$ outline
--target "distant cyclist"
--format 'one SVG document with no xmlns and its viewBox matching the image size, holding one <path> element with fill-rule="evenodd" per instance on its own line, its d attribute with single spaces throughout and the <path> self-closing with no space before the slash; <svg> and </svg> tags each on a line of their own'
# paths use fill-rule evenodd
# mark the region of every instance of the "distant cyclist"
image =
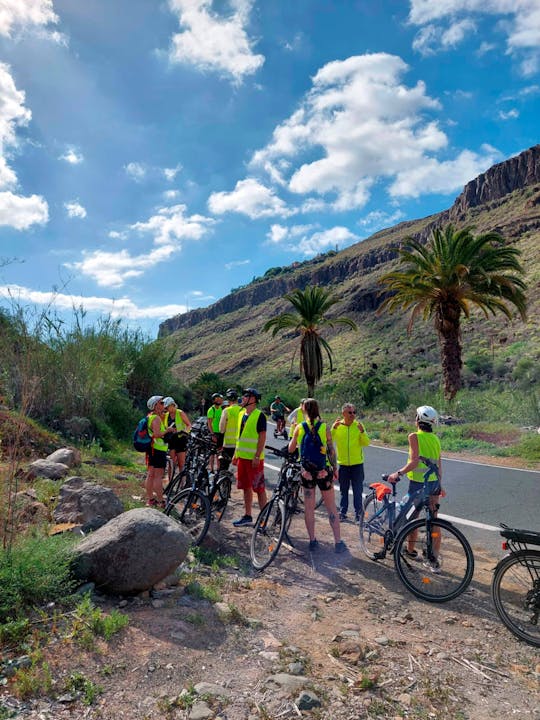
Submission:
<svg viewBox="0 0 540 720">
<path fill-rule="evenodd" d="M 285 413 L 291 410 L 282 401 L 279 395 L 276 395 L 274 400 L 270 406 L 270 410 L 272 418 L 276 424 L 276 429 L 274 432 L 274 436 L 276 437 L 283 434 L 286 440 L 285 427 Z"/>
<path fill-rule="evenodd" d="M 219 431 L 220 420 L 222 413 L 223 394 L 217 392 L 212 394 L 212 404 L 207 412 L 207 418 L 208 428 L 212 436 L 213 442 L 215 442 L 218 449 L 221 448 L 223 441 L 223 434 Z M 210 472 L 215 470 L 215 465 L 216 455 L 214 454 L 210 456 L 209 465 Z"/>
</svg>

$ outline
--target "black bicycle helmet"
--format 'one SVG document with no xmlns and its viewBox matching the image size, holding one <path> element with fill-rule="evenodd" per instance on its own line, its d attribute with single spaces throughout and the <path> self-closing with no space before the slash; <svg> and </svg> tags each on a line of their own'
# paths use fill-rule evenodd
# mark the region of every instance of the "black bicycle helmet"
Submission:
<svg viewBox="0 0 540 720">
<path fill-rule="evenodd" d="M 243 395 L 247 395 L 255 397 L 258 402 L 261 398 L 261 394 L 253 387 L 249 387 L 243 390 Z"/>
<path fill-rule="evenodd" d="M 232 388 L 228 388 L 226 392 L 226 396 L 228 399 L 232 399 L 236 400 L 238 398 L 238 394 L 237 391 Z"/>
</svg>

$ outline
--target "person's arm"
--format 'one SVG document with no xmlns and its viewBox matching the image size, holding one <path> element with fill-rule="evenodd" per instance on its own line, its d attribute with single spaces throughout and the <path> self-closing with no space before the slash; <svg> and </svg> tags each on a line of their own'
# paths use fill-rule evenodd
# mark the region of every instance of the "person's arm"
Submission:
<svg viewBox="0 0 540 720">
<path fill-rule="evenodd" d="M 210 433 L 213 433 L 213 429 L 212 425 L 213 419 L 213 413 L 211 416 L 211 412 L 213 408 L 211 406 L 207 412 L 207 423 Z"/>
<path fill-rule="evenodd" d="M 226 429 L 227 421 L 227 407 L 222 413 L 220 418 L 219 427 L 219 431 L 220 433 L 224 433 Z"/>
<path fill-rule="evenodd" d="M 266 430 L 258 433 L 258 438 L 256 451 L 255 455 L 253 459 L 253 464 L 258 465 L 260 461 L 264 448 L 266 440 Z"/>
<path fill-rule="evenodd" d="M 327 424 L 326 428 L 327 446 L 327 456 L 330 463 L 333 469 L 334 476 L 337 476 L 338 470 L 336 454 L 330 430 Z"/>
<path fill-rule="evenodd" d="M 180 410 L 180 415 L 186 427 L 186 432 L 190 432 L 191 430 L 191 423 L 186 413 L 182 410 Z"/>
<path fill-rule="evenodd" d="M 289 443 L 288 448 L 289 453 L 292 453 L 296 450 L 298 442 L 298 436 L 300 429 L 301 425 L 297 425 L 295 429 L 292 437 Z"/>
<path fill-rule="evenodd" d="M 298 408 L 296 408 L 290 413 L 287 419 L 288 424 L 292 424 L 296 422 Z"/>
<path fill-rule="evenodd" d="M 163 438 L 167 432 L 169 432 L 168 428 L 164 431 L 161 430 L 161 419 L 157 416 L 152 420 L 151 427 L 151 434 L 153 438 Z"/>
<path fill-rule="evenodd" d="M 359 439 L 359 443 L 361 447 L 366 447 L 370 445 L 370 439 L 363 425 L 360 421 L 357 422 L 360 433 Z"/>
<path fill-rule="evenodd" d="M 415 469 L 419 463 L 419 453 L 418 438 L 415 433 L 411 433 L 408 437 L 409 444 L 410 460 L 402 468 L 388 476 L 388 480 L 391 482 L 397 482 L 400 475 L 403 475 Z"/>
</svg>

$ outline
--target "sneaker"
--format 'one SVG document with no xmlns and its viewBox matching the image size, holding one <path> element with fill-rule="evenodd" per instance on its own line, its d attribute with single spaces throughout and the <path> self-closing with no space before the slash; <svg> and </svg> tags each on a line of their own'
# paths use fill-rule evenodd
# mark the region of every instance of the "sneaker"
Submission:
<svg viewBox="0 0 540 720">
<path fill-rule="evenodd" d="M 335 544 L 335 553 L 342 553 L 346 551 L 347 547 L 343 540 L 340 540 L 339 542 Z"/>
<path fill-rule="evenodd" d="M 314 540 L 310 540 L 309 545 L 309 550 L 312 552 L 318 549 L 319 545 L 319 543 L 317 539 L 312 539 Z"/>
<path fill-rule="evenodd" d="M 237 527 L 248 526 L 252 526 L 253 524 L 252 516 L 246 515 L 243 516 L 243 517 L 237 520 L 233 521 L 233 526 Z"/>
<path fill-rule="evenodd" d="M 403 549 L 403 554 L 406 558 L 418 560 L 419 559 L 419 555 L 417 551 L 415 550 L 410 551 L 407 549 Z"/>
<path fill-rule="evenodd" d="M 431 562 L 427 561 L 423 563 L 423 566 L 430 570 L 433 574 L 440 574 L 441 572 L 441 566 L 440 561 L 436 560 Z"/>
<path fill-rule="evenodd" d="M 355 523 L 359 523 L 361 519 L 361 515 L 360 514 L 356 514 L 355 517 Z"/>
<path fill-rule="evenodd" d="M 344 522 L 347 521 L 347 515 L 343 513 L 340 513 L 339 518 L 340 522 Z"/>
</svg>

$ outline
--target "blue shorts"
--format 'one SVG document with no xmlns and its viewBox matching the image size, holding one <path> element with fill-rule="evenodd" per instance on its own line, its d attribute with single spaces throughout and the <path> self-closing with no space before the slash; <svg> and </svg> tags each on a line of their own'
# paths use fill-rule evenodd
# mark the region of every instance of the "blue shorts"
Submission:
<svg viewBox="0 0 540 720">
<path fill-rule="evenodd" d="M 441 489 L 439 481 L 428 481 L 428 491 L 429 496 L 439 496 L 441 493 Z M 408 494 L 411 496 L 424 488 L 424 483 L 415 481 L 409 481 Z"/>
</svg>

